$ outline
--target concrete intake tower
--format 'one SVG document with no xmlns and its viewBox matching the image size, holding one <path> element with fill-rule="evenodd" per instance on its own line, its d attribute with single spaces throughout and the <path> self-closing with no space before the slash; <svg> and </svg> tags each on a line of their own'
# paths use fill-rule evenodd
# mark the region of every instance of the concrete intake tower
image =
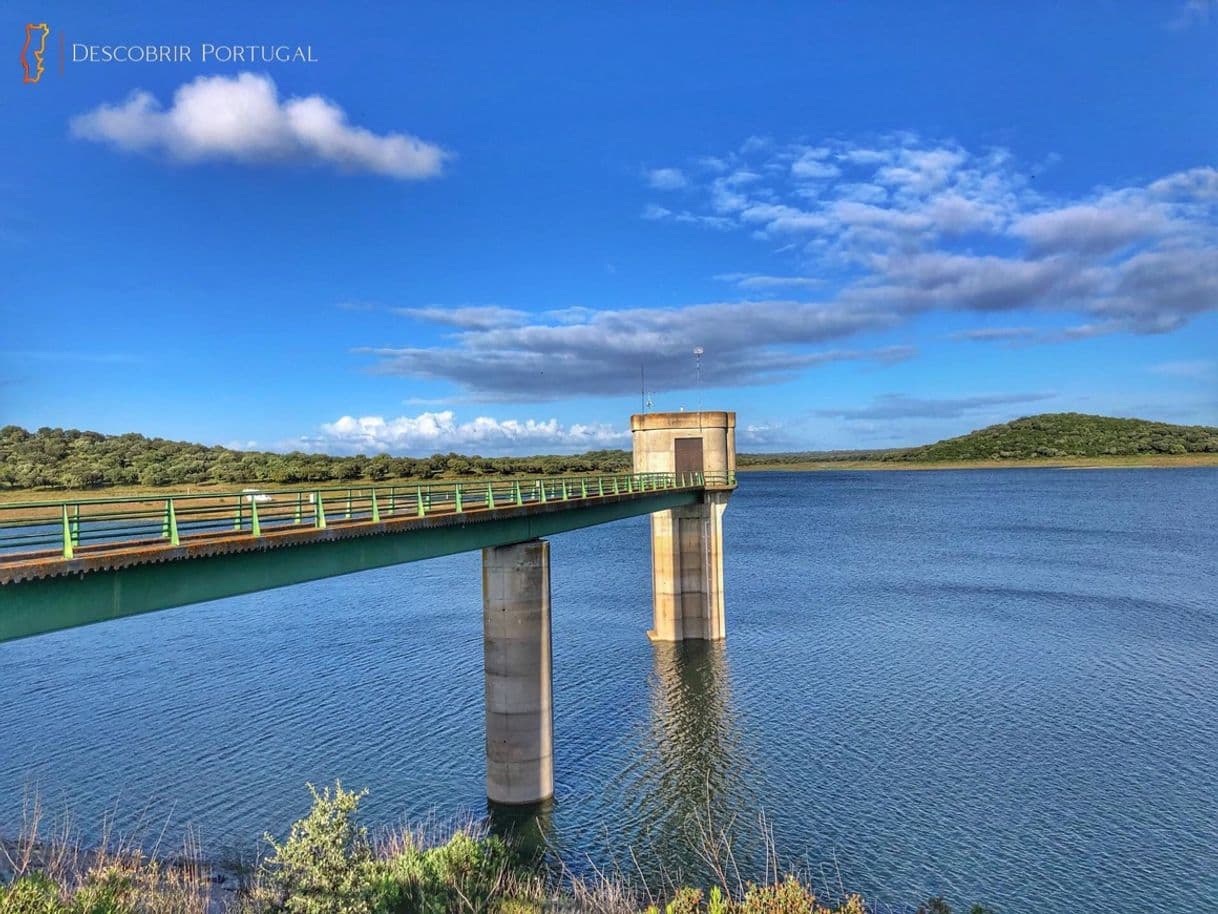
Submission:
<svg viewBox="0 0 1218 914">
<path fill-rule="evenodd" d="M 705 499 L 700 504 L 661 511 L 651 515 L 653 595 L 653 627 L 647 634 L 653 641 L 722 640 L 725 636 L 722 518 L 736 479 L 735 412 L 700 411 L 692 412 L 633 414 L 631 418 L 633 445 L 633 466 L 635 473 L 698 474 L 706 483 Z"/>
</svg>

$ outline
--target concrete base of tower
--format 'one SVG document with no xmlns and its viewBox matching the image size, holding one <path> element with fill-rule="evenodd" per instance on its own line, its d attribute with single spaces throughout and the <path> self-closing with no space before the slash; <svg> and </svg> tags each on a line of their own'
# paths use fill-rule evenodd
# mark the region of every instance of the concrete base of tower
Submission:
<svg viewBox="0 0 1218 914">
<path fill-rule="evenodd" d="M 721 640 L 725 638 L 722 519 L 730 492 L 707 491 L 704 504 L 652 514 L 653 626 L 647 635 L 652 641 L 674 642 L 686 640 Z"/>
</svg>

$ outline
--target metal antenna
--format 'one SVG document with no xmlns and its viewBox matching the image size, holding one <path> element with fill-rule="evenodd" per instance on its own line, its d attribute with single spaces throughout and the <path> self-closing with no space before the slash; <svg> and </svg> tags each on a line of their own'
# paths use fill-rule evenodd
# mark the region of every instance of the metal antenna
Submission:
<svg viewBox="0 0 1218 914">
<path fill-rule="evenodd" d="M 705 350 L 700 346 L 696 346 L 693 351 L 696 361 L 698 404 L 698 411 L 701 412 L 703 407 L 702 398 L 702 377 L 701 360 Z"/>
</svg>

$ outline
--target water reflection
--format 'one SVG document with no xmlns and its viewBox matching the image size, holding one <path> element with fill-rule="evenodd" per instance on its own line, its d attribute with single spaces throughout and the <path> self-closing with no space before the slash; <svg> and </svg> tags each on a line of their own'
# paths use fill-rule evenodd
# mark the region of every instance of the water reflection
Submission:
<svg viewBox="0 0 1218 914">
<path fill-rule="evenodd" d="M 487 819 L 490 832 L 504 839 L 512 848 L 518 862 L 526 866 L 541 863 L 553 839 L 553 826 L 552 822 L 553 800 L 549 799 L 536 804 L 520 805 L 504 805 L 487 800 Z"/>
<path fill-rule="evenodd" d="M 633 847 L 638 866 L 648 875 L 662 871 L 668 879 L 685 872 L 695 879 L 706 870 L 704 855 L 708 836 L 726 829 L 736 833 L 741 816 L 758 807 L 752 789 L 748 757 L 731 694 L 728 660 L 724 642 L 695 641 L 673 644 L 654 644 L 651 710 L 647 733 L 640 734 L 638 756 L 621 774 L 612 787 L 627 808 L 627 817 L 634 825 Z"/>
</svg>

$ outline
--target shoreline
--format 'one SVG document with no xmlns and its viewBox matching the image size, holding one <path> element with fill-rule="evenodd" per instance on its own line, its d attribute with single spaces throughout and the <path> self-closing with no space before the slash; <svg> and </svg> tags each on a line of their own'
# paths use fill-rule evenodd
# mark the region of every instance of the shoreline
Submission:
<svg viewBox="0 0 1218 914">
<path fill-rule="evenodd" d="M 946 461 L 922 462 L 858 460 L 813 460 L 794 463 L 768 463 L 737 467 L 738 475 L 753 472 L 811 472 L 831 470 L 868 471 L 911 471 L 1005 469 L 1047 469 L 1066 470 L 1089 469 L 1164 469 L 1218 467 L 1218 454 L 1201 453 L 1181 455 L 1140 455 L 1094 458 L 1064 458 Z"/>
</svg>

